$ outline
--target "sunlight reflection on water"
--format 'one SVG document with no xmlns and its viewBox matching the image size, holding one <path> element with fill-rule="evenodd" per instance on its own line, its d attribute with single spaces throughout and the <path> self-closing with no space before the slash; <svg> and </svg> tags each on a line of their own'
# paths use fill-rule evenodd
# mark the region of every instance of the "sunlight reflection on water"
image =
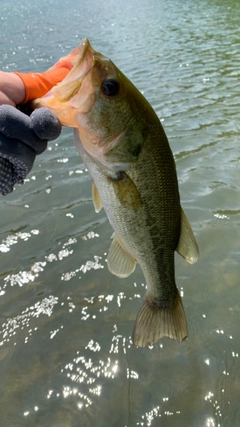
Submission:
<svg viewBox="0 0 240 427">
<path fill-rule="evenodd" d="M 23 1 L 19 3 L 11 1 L 1 3 L 2 49 L 1 68 L 5 70 L 34 71 L 44 70 L 78 44 L 82 37 L 88 36 L 95 48 L 111 58 L 139 88 L 149 100 L 160 117 L 166 131 L 176 160 L 182 204 L 187 213 L 200 247 L 201 257 L 199 263 L 191 267 L 176 255 L 176 278 L 188 319 L 189 339 L 181 345 L 165 338 L 153 347 L 138 349 L 133 346 L 131 336 L 136 316 L 147 288 L 139 268 L 127 279 L 116 278 L 107 271 L 106 261 L 112 231 L 104 213 L 95 214 L 91 198 L 91 180 L 73 144 L 72 130 L 64 129 L 59 139 L 49 144 L 47 151 L 37 158 L 33 170 L 22 187 L 18 186 L 13 194 L 1 199 L 0 262 L 0 302 L 1 308 L 0 345 L 0 426 L 103 427 L 162 426 L 231 427 L 239 424 L 240 365 L 239 360 L 239 258 L 240 254 L 239 145 L 240 102 L 239 97 L 239 3 L 235 1 L 202 2 L 152 1 L 109 3 L 70 1 Z"/>
</svg>

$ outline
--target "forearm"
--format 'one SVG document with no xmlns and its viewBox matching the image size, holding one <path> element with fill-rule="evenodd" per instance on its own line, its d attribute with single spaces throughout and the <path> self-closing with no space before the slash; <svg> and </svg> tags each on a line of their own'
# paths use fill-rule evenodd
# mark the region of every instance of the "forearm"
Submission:
<svg viewBox="0 0 240 427">
<path fill-rule="evenodd" d="M 0 71 L 0 105 L 6 104 L 8 105 L 15 106 L 19 104 L 23 104 L 34 99 L 42 97 L 54 86 L 63 80 L 68 73 L 72 68 L 76 62 L 80 52 L 80 46 L 71 52 L 65 57 L 59 59 L 59 61 L 46 71 L 41 73 L 31 73 L 8 72 Z"/>
<path fill-rule="evenodd" d="M 66 76 L 69 71 L 68 68 L 60 68 L 53 71 L 55 72 L 31 73 L 6 72 L 0 71 L 0 105 L 6 104 L 14 106 L 25 103 L 31 100 L 36 98 L 41 97 L 45 94 L 56 84 L 61 81 Z"/>
<path fill-rule="evenodd" d="M 6 72 L 0 71 L 0 105 L 6 104 L 9 105 L 15 106 L 19 104 L 23 103 L 24 100 L 26 95 L 25 86 L 21 78 L 16 74 L 12 72 Z"/>
<path fill-rule="evenodd" d="M 57 67 L 54 69 L 52 68 L 44 72 L 40 73 L 22 73 L 16 72 L 16 76 L 20 78 L 25 88 L 25 96 L 21 103 L 25 103 L 24 104 L 37 98 L 41 98 L 43 96 L 54 86 L 63 80 L 69 72 L 69 68 L 63 67 Z"/>
</svg>

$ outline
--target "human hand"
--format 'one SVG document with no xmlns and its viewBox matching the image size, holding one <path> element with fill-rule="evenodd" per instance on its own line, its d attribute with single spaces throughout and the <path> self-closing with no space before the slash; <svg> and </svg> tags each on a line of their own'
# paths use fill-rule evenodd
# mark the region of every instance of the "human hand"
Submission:
<svg viewBox="0 0 240 427">
<path fill-rule="evenodd" d="M 61 124 L 55 115 L 48 108 L 41 108 L 36 110 L 29 116 L 23 113 L 14 107 L 7 105 L 2 105 L 0 108 L 0 194 L 6 195 L 12 192 L 15 183 L 23 184 L 25 178 L 32 168 L 36 155 L 41 154 L 47 147 L 48 140 L 54 140 L 61 134 Z"/>
</svg>

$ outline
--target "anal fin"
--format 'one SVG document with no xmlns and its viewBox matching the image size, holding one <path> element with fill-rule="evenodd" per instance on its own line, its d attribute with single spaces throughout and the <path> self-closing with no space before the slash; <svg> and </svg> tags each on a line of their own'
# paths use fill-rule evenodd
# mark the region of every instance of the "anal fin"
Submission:
<svg viewBox="0 0 240 427">
<path fill-rule="evenodd" d="M 180 342 L 187 337 L 188 333 L 186 318 L 181 298 L 177 289 L 177 294 L 171 306 L 167 307 L 163 307 L 158 303 L 148 298 L 144 302 L 137 316 L 133 333 L 133 341 L 134 345 L 141 347 L 154 344 L 161 338 L 165 336 L 176 340 Z"/>
<path fill-rule="evenodd" d="M 122 278 L 127 277 L 135 270 L 136 262 L 136 261 L 125 249 L 122 245 L 120 241 L 117 237 L 114 237 L 114 238 L 111 244 L 108 255 L 107 260 L 108 267 L 110 272 L 115 275 Z"/>
<path fill-rule="evenodd" d="M 182 208 L 181 209 L 181 231 L 179 241 L 176 250 L 185 260 L 191 264 L 193 264 L 197 262 L 199 257 L 199 251 L 198 246 L 191 227 L 187 218 Z"/>
</svg>

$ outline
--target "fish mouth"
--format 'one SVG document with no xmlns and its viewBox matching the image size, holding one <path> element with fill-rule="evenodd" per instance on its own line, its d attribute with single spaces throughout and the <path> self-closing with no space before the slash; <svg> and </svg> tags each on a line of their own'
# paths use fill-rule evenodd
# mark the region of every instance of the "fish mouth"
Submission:
<svg viewBox="0 0 240 427">
<path fill-rule="evenodd" d="M 82 77 L 87 74 L 92 67 L 93 63 L 94 54 L 95 52 L 92 47 L 88 39 L 84 38 L 80 46 L 80 53 L 79 57 L 70 74 L 74 74 L 77 68 L 78 72 L 79 72 L 79 68 Z"/>
<path fill-rule="evenodd" d="M 82 77 L 84 77 L 90 70 L 92 68 L 97 65 L 101 66 L 102 62 L 110 63 L 110 60 L 98 52 L 95 51 L 92 47 L 88 39 L 84 38 L 82 41 L 81 45 L 79 47 L 80 54 L 72 70 L 70 71 L 69 76 L 74 75 L 76 71 L 80 72 Z M 104 64 L 104 69 L 107 70 L 108 68 L 106 64 Z"/>
<path fill-rule="evenodd" d="M 70 101 L 72 106 L 74 106 L 78 109 L 85 104 L 86 99 L 89 98 L 89 92 L 94 92 L 98 86 L 100 81 L 108 72 L 110 61 L 102 55 L 93 49 L 88 39 L 84 38 L 79 48 L 79 55 L 73 67 L 62 82 L 53 88 L 44 98 L 50 97 L 53 94 L 56 100 L 62 103 L 66 103 Z M 84 81 L 87 75 L 95 69 L 99 70 L 97 73 L 93 73 L 91 78 L 92 90 L 89 83 L 81 93 L 79 92 L 84 85 Z M 88 107 L 87 110 L 81 112 L 88 112 Z M 76 98 L 75 97 L 76 95 L 81 95 Z"/>
<path fill-rule="evenodd" d="M 92 47 L 88 39 L 84 38 L 79 48 L 79 56 L 73 68 L 69 73 L 65 81 L 67 83 L 75 83 L 76 94 L 81 87 L 84 79 L 91 70 L 95 68 L 98 69 L 98 76 L 92 79 L 92 83 L 94 87 L 98 86 L 100 79 L 107 75 L 111 61 L 100 53 L 95 51 Z M 69 98 L 73 97 L 74 93 L 69 93 Z"/>
<path fill-rule="evenodd" d="M 77 95 L 87 74 L 91 71 L 94 65 L 94 54 L 95 52 L 87 38 L 84 38 L 79 48 L 79 56 L 74 66 L 63 81 L 54 88 L 53 87 L 53 92 L 56 99 L 61 102 L 67 102 L 71 100 L 75 95 Z M 51 95 L 50 91 L 48 95 Z"/>
</svg>

